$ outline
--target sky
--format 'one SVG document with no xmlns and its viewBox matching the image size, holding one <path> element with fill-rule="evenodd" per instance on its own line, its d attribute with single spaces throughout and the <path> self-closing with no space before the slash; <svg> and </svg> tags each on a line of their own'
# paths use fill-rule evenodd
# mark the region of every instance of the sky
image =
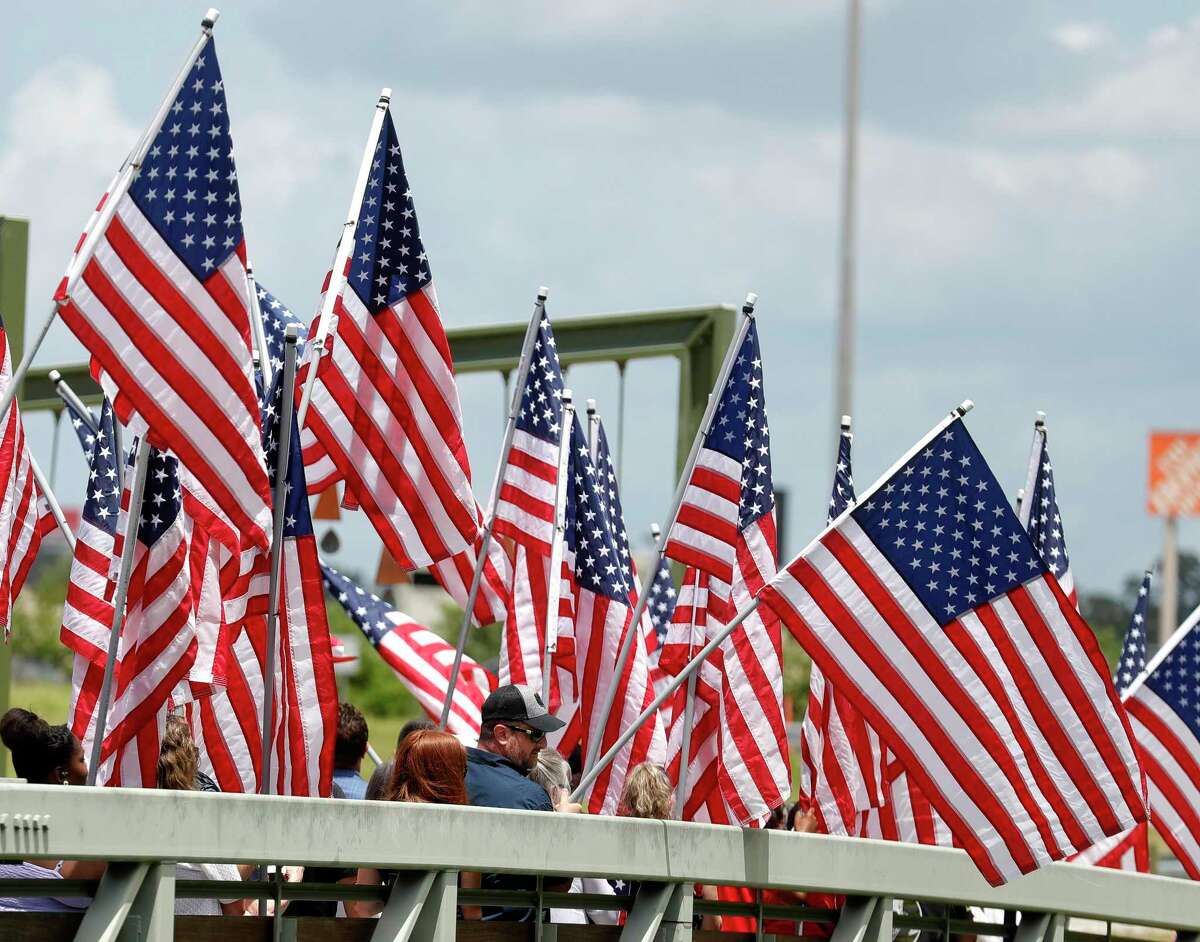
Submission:
<svg viewBox="0 0 1200 942">
<path fill-rule="evenodd" d="M 445 0 L 439 4 L 327 3 L 228 2 L 215 32 L 232 122 L 249 254 L 261 281 L 300 314 L 312 313 L 342 223 L 379 88 L 393 88 L 393 110 L 443 316 L 449 327 L 524 320 L 538 284 L 551 286 L 551 316 L 732 303 L 757 291 L 775 482 L 788 490 L 787 551 L 795 554 L 823 525 L 836 435 L 833 389 L 845 3 L 840 0 L 637 0 L 566 4 L 544 0 Z M 854 469 L 860 492 L 961 399 L 977 403 L 966 423 L 1009 493 L 1022 484 L 1035 410 L 1047 412 L 1057 489 L 1077 584 L 1111 592 L 1157 558 L 1163 527 L 1145 511 L 1148 430 L 1200 427 L 1196 257 L 1200 198 L 1200 18 L 1188 3 L 864 0 Z M 201 4 L 92 2 L 32 10 L 0 37 L 0 214 L 32 219 L 28 328 L 40 323 L 83 221 L 152 112 L 197 32 Z M 629 367 L 622 490 L 633 540 L 665 516 L 674 489 L 675 362 L 653 359 Z M 471 374 L 459 383 L 477 494 L 484 501 L 499 451 L 503 403 L 499 377 Z M 568 383 L 616 426 L 616 368 L 604 363 L 571 369 Z M 336 564 L 372 573 L 379 544 L 362 519 L 346 524 Z M 65 432 L 55 485 L 65 505 L 79 504 L 85 475 Z M 37 359 L 43 365 L 81 360 L 82 349 L 59 323 Z M 52 420 L 42 413 L 27 420 L 34 452 L 49 462 Z M 1200 526 L 1182 522 L 1181 545 L 1196 550 Z"/>
</svg>

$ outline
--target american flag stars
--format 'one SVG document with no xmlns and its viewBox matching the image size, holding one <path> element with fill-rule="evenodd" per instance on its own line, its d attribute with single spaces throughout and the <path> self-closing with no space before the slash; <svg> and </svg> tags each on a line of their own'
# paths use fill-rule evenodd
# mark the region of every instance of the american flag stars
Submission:
<svg viewBox="0 0 1200 942">
<path fill-rule="evenodd" d="M 240 199 L 225 94 L 214 46 L 210 45 L 195 62 L 190 78 L 186 81 L 155 138 L 130 189 L 130 195 L 146 217 L 200 280 L 210 277 L 243 241 Z"/>
<path fill-rule="evenodd" d="M 111 535 L 115 534 L 120 505 L 121 483 L 118 476 L 119 462 L 113 445 L 114 425 L 111 407 L 106 401 L 102 410 L 99 427 L 90 456 L 89 480 L 82 515 L 86 521 Z"/>
<path fill-rule="evenodd" d="M 178 459 L 155 449 L 151 449 L 139 526 L 139 539 L 145 546 L 151 546 L 174 525 L 182 507 L 182 494 L 178 478 Z"/>
<path fill-rule="evenodd" d="M 957 422 L 911 459 L 886 484 L 852 513 L 926 606 L 946 625 L 960 614 L 1002 594 L 1043 572 L 1043 565 L 968 432 Z"/>
<path fill-rule="evenodd" d="M 554 444 L 558 443 L 561 431 L 562 397 L 564 387 L 554 335 L 548 318 L 542 317 L 534 343 L 529 366 L 529 371 L 516 422 L 518 428 Z"/>
<path fill-rule="evenodd" d="M 395 128 L 389 111 L 385 117 L 375 152 L 355 232 L 356 244 L 347 281 L 371 313 L 375 314 L 429 283 L 431 274 L 423 245 Z"/>
<path fill-rule="evenodd" d="M 1151 581 L 1151 571 L 1146 571 L 1140 588 L 1131 620 L 1126 632 L 1114 682 L 1117 691 L 1121 693 L 1144 671 L 1146 664 L 1146 640 L 1145 621 L 1148 609 L 1149 592 Z"/>
</svg>

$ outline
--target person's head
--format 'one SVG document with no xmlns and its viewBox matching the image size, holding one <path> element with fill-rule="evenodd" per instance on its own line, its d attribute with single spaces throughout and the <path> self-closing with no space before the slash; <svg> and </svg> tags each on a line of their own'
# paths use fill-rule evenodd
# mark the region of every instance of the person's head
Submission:
<svg viewBox="0 0 1200 942">
<path fill-rule="evenodd" d="M 167 719 L 159 756 L 157 770 L 157 785 L 160 789 L 177 790 L 192 790 L 195 786 L 199 761 L 199 751 L 193 739 L 191 730 L 186 720 L 180 716 L 170 715 Z"/>
<path fill-rule="evenodd" d="M 66 725 L 51 726 L 35 713 L 21 708 L 11 708 L 0 719 L 0 738 L 11 753 L 15 774 L 33 784 L 63 784 L 80 785 L 86 782 L 88 771 L 81 744 Z"/>
<path fill-rule="evenodd" d="M 767 830 L 777 830 L 790 829 L 788 826 L 788 810 L 785 805 L 781 805 L 772 810 L 768 818 L 763 827 Z"/>
<path fill-rule="evenodd" d="M 337 731 L 334 752 L 334 768 L 359 770 L 363 758 L 366 754 L 368 741 L 368 725 L 362 713 L 350 703 L 342 702 L 339 706 Z"/>
<path fill-rule="evenodd" d="M 465 805 L 469 803 L 466 787 L 466 751 L 457 738 L 446 732 L 435 730 L 417 730 L 400 743 L 393 764 L 391 780 L 384 796 L 386 800 Z"/>
<path fill-rule="evenodd" d="M 546 744 L 546 734 L 561 728 L 566 724 L 548 712 L 540 695 L 525 685 L 510 684 L 499 687 L 488 696 L 481 709 L 481 726 L 479 748 L 504 757 L 519 769 L 527 773 L 535 766 L 539 752 Z"/>
<path fill-rule="evenodd" d="M 813 805 L 802 800 L 793 805 L 789 812 L 788 821 L 788 830 L 804 833 L 816 833 L 820 831 L 820 823 Z"/>
<path fill-rule="evenodd" d="M 400 745 L 411 735 L 416 732 L 422 730 L 434 730 L 438 726 L 429 719 L 424 717 L 420 717 L 407 721 L 401 728 L 397 737 L 396 748 L 399 749 Z"/>
<path fill-rule="evenodd" d="M 571 770 L 567 762 L 557 750 L 547 747 L 540 750 L 535 763 L 528 776 L 531 780 L 544 788 L 556 809 L 563 804 L 571 793 Z"/>
<path fill-rule="evenodd" d="M 660 766 L 647 762 L 635 766 L 627 775 L 619 802 L 617 812 L 618 816 L 652 819 L 666 819 L 670 817 L 675 799 L 673 787 L 665 771 Z"/>
</svg>

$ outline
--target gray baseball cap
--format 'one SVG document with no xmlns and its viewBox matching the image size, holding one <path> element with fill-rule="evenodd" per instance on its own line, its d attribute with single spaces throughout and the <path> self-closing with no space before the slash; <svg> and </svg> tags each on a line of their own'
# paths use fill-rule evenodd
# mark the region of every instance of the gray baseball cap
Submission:
<svg viewBox="0 0 1200 942">
<path fill-rule="evenodd" d="M 566 723 L 548 712 L 540 694 L 526 685 L 510 684 L 499 687 L 489 695 L 482 706 L 481 717 L 483 723 L 516 721 L 526 723 L 532 728 L 546 732 L 553 732 L 563 727 Z"/>
</svg>

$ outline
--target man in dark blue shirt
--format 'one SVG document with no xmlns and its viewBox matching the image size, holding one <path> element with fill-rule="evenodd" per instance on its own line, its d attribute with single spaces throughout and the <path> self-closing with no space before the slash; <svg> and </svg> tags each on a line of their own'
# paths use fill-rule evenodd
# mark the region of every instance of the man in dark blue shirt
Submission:
<svg viewBox="0 0 1200 942">
<path fill-rule="evenodd" d="M 546 734 L 566 725 L 548 712 L 540 695 L 527 686 L 510 684 L 497 688 L 484 702 L 481 712 L 481 731 L 477 748 L 468 748 L 466 784 L 471 803 L 476 806 L 553 812 L 554 808 L 546 791 L 527 777 L 546 741 Z M 499 874 L 482 874 L 482 886 L 486 889 L 536 889 L 536 877 L 526 875 Z M 534 916 L 532 909 L 486 907 L 483 918 L 528 921 Z M 568 889 L 570 881 L 566 880 L 561 888 L 557 881 L 546 881 L 546 889 Z"/>
</svg>

